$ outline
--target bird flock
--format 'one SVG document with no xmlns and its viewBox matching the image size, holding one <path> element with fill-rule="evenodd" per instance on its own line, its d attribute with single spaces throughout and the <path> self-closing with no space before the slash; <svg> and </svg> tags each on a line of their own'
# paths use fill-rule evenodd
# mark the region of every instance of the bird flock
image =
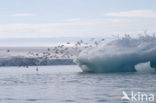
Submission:
<svg viewBox="0 0 156 103">
<path fill-rule="evenodd" d="M 105 39 L 103 38 L 99 40 L 98 40 L 95 38 L 91 38 L 87 41 L 80 40 L 75 42 L 69 42 L 68 40 L 68 42 L 56 45 L 57 46 L 46 48 L 48 49 L 41 53 L 32 52 L 28 52 L 28 55 L 30 55 L 37 58 L 42 59 L 72 59 L 77 57 L 81 51 L 85 50 L 86 49 L 96 47 L 104 41 Z"/>
<path fill-rule="evenodd" d="M 88 49 L 96 47 L 102 43 L 102 42 L 106 40 L 103 38 L 99 39 L 93 38 L 88 39 L 87 41 L 83 40 L 79 40 L 75 42 L 70 42 L 68 41 L 64 43 L 58 43 L 58 45 L 54 45 L 56 46 L 46 48 L 46 50 L 41 52 L 37 51 L 39 52 L 34 52 L 30 51 L 27 53 L 28 57 L 37 58 L 35 59 L 36 61 L 36 65 L 38 66 L 42 63 L 41 62 L 50 60 L 51 59 L 73 59 L 78 57 L 80 52 L 86 49 Z M 7 53 L 11 53 L 11 50 L 7 49 L 6 51 Z M 22 66 L 28 68 L 28 65 L 24 65 Z M 36 71 L 38 71 L 38 67 L 37 67 Z"/>
</svg>

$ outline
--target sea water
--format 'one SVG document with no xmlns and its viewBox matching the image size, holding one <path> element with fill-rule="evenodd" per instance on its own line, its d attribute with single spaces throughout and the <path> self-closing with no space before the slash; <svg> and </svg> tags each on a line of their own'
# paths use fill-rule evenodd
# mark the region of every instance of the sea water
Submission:
<svg viewBox="0 0 156 103">
<path fill-rule="evenodd" d="M 77 66 L 70 66 L 66 65 L 68 66 L 39 66 L 37 71 L 36 67 L 23 68 L 11 67 L 1 67 L 0 70 L 0 103 L 118 103 L 125 102 L 120 99 L 123 97 L 123 91 L 130 95 L 131 93 L 132 92 L 138 94 L 136 93 L 141 93 L 152 94 L 156 96 L 156 74 L 146 73 L 103 73 L 105 74 L 99 73 L 83 73 L 79 67 Z M 151 102 L 152 103 L 155 101 Z"/>
</svg>

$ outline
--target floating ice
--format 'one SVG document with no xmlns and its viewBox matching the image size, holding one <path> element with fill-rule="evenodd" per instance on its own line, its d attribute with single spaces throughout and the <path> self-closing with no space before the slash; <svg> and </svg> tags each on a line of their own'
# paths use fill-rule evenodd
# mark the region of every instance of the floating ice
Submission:
<svg viewBox="0 0 156 103">
<path fill-rule="evenodd" d="M 137 72 L 142 73 L 155 73 L 155 69 L 150 66 L 150 62 L 144 62 L 146 63 L 142 63 L 135 65 L 135 70 L 136 68 Z"/>
<path fill-rule="evenodd" d="M 121 39 L 115 40 L 110 42 L 91 49 L 83 50 L 85 51 L 81 52 L 79 56 L 75 61 L 80 67 L 84 72 L 106 72 L 104 73 L 113 72 L 136 72 L 135 65 L 137 69 L 138 68 L 141 66 L 136 66 L 137 64 L 144 63 L 149 61 L 150 65 L 149 67 L 154 68 L 156 68 L 156 37 L 154 36 L 144 36 L 137 38 L 131 38 L 131 37 L 127 35 Z"/>
</svg>

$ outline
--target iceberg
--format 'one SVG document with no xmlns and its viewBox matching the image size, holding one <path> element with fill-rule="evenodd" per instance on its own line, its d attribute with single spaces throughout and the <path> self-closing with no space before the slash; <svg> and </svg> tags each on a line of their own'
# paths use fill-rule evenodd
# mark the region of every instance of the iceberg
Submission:
<svg viewBox="0 0 156 103">
<path fill-rule="evenodd" d="M 155 35 L 151 36 L 141 36 L 138 38 L 131 38 L 130 36 L 126 35 L 126 36 L 120 39 L 117 39 L 104 44 L 102 44 L 97 47 L 87 49 L 81 52 L 78 57 L 74 60 L 77 65 L 81 68 L 83 72 L 103 73 L 122 72 L 137 72 L 137 69 L 135 69 L 141 67 L 139 66 L 135 66 L 138 64 L 143 65 L 139 63 L 142 63 L 149 62 L 149 66 L 150 68 L 154 68 L 154 72 L 156 68 L 156 39 Z"/>
</svg>

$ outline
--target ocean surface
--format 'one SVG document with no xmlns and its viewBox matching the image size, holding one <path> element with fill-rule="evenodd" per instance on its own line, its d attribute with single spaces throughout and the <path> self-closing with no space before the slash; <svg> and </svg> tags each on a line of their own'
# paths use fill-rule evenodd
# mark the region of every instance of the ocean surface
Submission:
<svg viewBox="0 0 156 103">
<path fill-rule="evenodd" d="M 93 74 L 82 73 L 81 69 L 78 67 L 74 65 L 75 66 L 42 66 L 38 67 L 38 72 L 36 69 L 37 67 L 22 68 L 12 67 L 0 67 L 0 103 L 122 103 L 121 97 L 123 96 L 122 92 L 124 91 L 128 94 L 129 94 L 133 91 L 135 93 L 141 92 L 142 93 L 151 94 L 155 95 L 156 91 L 156 75 L 154 74 L 129 73 L 106 73 L 102 74 L 92 73 Z M 134 102 L 137 103 L 141 103 L 139 102 Z"/>
</svg>

